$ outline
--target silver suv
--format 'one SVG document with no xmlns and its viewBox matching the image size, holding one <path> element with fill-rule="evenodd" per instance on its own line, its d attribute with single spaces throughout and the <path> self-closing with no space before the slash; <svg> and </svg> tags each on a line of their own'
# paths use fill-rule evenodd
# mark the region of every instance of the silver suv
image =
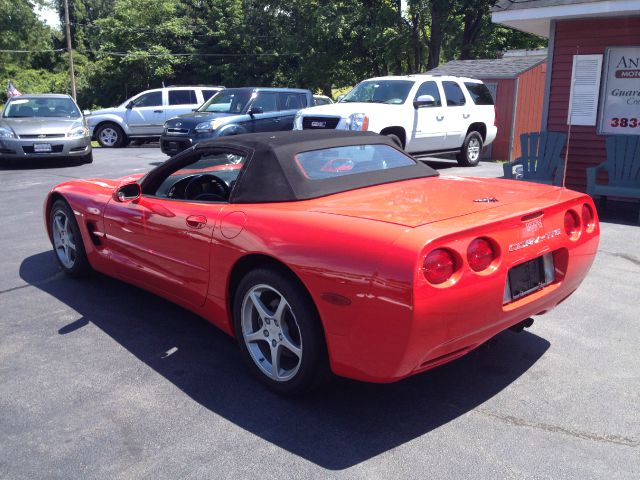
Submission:
<svg viewBox="0 0 640 480">
<path fill-rule="evenodd" d="M 135 96 L 130 98 L 117 107 L 98 110 L 90 113 L 87 119 L 92 138 L 98 141 L 101 146 L 106 148 L 127 146 L 131 139 L 148 139 L 159 138 L 163 131 L 165 121 L 175 116 L 191 112 L 225 87 L 219 86 L 172 86 L 144 91 Z"/>
</svg>

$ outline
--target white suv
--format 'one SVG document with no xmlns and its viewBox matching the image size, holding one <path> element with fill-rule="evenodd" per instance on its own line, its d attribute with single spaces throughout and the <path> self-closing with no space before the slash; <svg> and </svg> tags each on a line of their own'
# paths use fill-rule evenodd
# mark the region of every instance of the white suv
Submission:
<svg viewBox="0 0 640 480">
<path fill-rule="evenodd" d="M 186 86 L 178 87 L 173 86 L 144 91 L 127 100 L 118 107 L 103 109 L 91 112 L 87 119 L 92 138 L 98 141 L 102 147 L 125 147 L 131 139 L 144 139 L 159 138 L 163 132 L 165 121 L 178 115 L 189 113 L 225 87 L 217 86 Z"/>
<path fill-rule="evenodd" d="M 482 147 L 491 143 L 495 138 L 497 132 L 493 100 L 488 89 L 480 80 L 451 76 L 409 75 L 373 78 L 359 83 L 338 103 L 304 109 L 298 112 L 294 122 L 294 129 L 328 129 L 367 130 L 389 136 L 401 147 L 412 154 L 457 152 L 459 165 L 475 166 L 479 163 Z"/>
</svg>

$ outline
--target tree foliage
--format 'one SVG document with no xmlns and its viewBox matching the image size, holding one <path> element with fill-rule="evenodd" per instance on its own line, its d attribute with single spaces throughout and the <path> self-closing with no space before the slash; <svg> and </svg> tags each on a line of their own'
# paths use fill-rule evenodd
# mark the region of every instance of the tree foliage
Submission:
<svg viewBox="0 0 640 480">
<path fill-rule="evenodd" d="M 79 103 L 85 108 L 115 104 L 142 90 L 166 84 L 217 84 L 230 86 L 265 85 L 306 87 L 330 95 L 334 89 L 352 85 L 364 78 L 376 75 L 419 73 L 436 66 L 442 61 L 460 58 L 492 58 L 511 48 L 533 48 L 544 45 L 544 40 L 490 23 L 490 9 L 496 0 L 355 0 L 326 2 L 319 0 L 69 0 L 71 32 Z M 34 11 L 35 2 L 53 4 L 64 23 L 64 0 L 0 0 L 0 31 L 0 50 L 53 50 L 66 48 L 64 29 L 52 29 L 39 20 Z M 19 89 L 29 92 L 70 92 L 66 51 L 35 53 L 0 53 L 0 81 L 12 79 Z"/>
</svg>

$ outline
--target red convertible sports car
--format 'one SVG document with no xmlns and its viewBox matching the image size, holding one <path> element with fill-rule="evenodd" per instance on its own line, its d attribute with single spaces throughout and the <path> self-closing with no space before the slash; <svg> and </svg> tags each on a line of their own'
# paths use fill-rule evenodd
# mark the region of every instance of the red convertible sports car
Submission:
<svg viewBox="0 0 640 480">
<path fill-rule="evenodd" d="M 146 289 L 190 309 L 237 338 L 249 366 L 268 386 L 281 393 L 296 393 L 310 389 L 333 374 L 371 382 L 393 382 L 458 358 L 507 328 L 529 326 L 533 315 L 543 314 L 567 298 L 581 283 L 595 258 L 600 230 L 593 202 L 587 195 L 563 188 L 512 180 L 446 177 L 399 150 L 391 140 L 375 134 L 323 131 L 299 131 L 225 137 L 200 144 L 168 160 L 145 175 L 114 180 L 97 179 L 69 181 L 53 188 L 45 203 L 46 227 L 62 270 L 75 277 L 95 270 Z"/>
</svg>

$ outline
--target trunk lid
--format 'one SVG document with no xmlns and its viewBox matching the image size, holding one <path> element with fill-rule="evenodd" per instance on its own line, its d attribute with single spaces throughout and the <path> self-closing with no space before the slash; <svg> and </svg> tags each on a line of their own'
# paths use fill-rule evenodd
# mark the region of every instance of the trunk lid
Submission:
<svg viewBox="0 0 640 480">
<path fill-rule="evenodd" d="M 396 224 L 408 227 L 414 227 L 483 211 L 495 210 L 501 207 L 549 193 L 560 188 L 546 185 L 511 180 L 448 176 L 441 176 L 391 183 L 342 193 L 314 200 L 310 210 L 315 212 L 359 218 Z"/>
</svg>

